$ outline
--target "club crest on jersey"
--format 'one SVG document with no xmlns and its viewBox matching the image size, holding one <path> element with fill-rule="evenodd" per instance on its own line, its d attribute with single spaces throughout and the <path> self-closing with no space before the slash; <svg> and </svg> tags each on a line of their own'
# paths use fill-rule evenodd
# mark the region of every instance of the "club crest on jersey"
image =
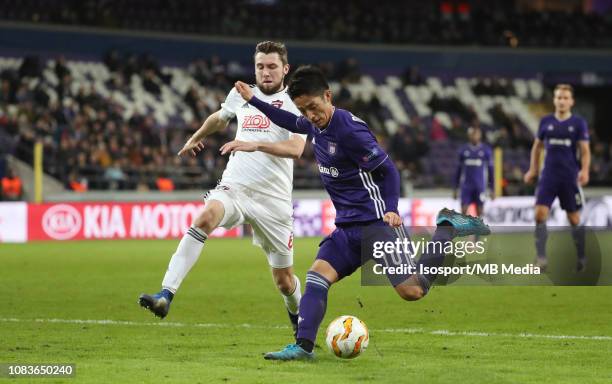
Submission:
<svg viewBox="0 0 612 384">
<path fill-rule="evenodd" d="M 548 125 L 547 129 L 550 131 L 552 131 L 554 127 L 552 126 L 554 125 Z"/>
<path fill-rule="evenodd" d="M 270 103 L 270 104 L 275 107 L 280 109 L 282 107 L 283 103 L 283 101 L 281 100 L 275 100 Z"/>
<path fill-rule="evenodd" d="M 337 144 L 333 142 L 329 142 L 328 145 L 328 151 L 330 155 L 335 155 L 337 150 Z"/>
<path fill-rule="evenodd" d="M 574 131 L 574 127 L 573 126 L 569 126 L 568 130 L 570 131 L 568 132 L 573 132 Z"/>
</svg>

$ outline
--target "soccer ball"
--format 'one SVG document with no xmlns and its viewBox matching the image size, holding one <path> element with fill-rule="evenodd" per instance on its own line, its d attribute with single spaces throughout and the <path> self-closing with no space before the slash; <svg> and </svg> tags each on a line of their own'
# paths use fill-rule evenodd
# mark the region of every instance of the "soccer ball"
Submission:
<svg viewBox="0 0 612 384">
<path fill-rule="evenodd" d="M 369 341 L 369 333 L 367 327 L 364 322 L 354 316 L 345 315 L 337 318 L 330 323 L 326 331 L 326 343 L 331 352 L 336 356 L 340 358 L 351 359 L 357 357 L 367 348 Z"/>
</svg>

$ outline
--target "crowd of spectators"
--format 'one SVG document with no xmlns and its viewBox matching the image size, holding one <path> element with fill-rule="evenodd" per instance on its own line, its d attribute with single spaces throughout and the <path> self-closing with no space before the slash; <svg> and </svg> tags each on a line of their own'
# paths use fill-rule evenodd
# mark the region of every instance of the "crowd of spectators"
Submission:
<svg viewBox="0 0 612 384">
<path fill-rule="evenodd" d="M 207 138 L 204 152 L 197 157 L 180 158 L 176 155 L 190 135 L 198 129 L 204 119 L 218 108 L 234 81 L 245 76 L 245 70 L 215 57 L 195 61 L 187 68 L 188 74 L 199 83 L 187 89 L 183 99 L 194 115 L 191 121 L 162 124 L 149 113 L 137 111 L 126 119 L 123 106 L 113 98 L 104 97 L 93 87 L 75 87 L 70 68 L 62 56 L 55 59 L 52 69 L 59 80 L 54 88 L 58 98 L 50 98 L 41 80 L 43 65 L 39 57 L 25 57 L 18 69 L 5 71 L 0 74 L 0 151 L 11 153 L 31 164 L 34 142 L 43 142 L 45 171 L 63 182 L 67 188 L 77 191 L 95 189 L 156 190 L 169 191 L 176 189 L 206 189 L 215 186 L 226 164 L 227 157 L 220 156 L 217 151 L 222 144 L 233 139 L 236 127 L 232 123 L 227 130 Z M 438 142 L 460 144 L 466 142 L 468 126 L 481 126 L 474 110 L 454 97 L 440 98 L 432 96 L 429 105 L 433 112 L 444 111 L 452 118 L 447 128 L 434 118 L 423 119 L 412 113 L 408 124 L 400 124 L 395 132 L 388 131 L 384 124 L 390 113 L 375 95 L 366 101 L 351 94 L 350 85 L 360 81 L 361 71 L 357 62 L 349 58 L 345 62 L 320 64 L 331 80 L 340 85 L 333 99 L 338 107 L 348 109 L 365 120 L 395 161 L 402 174 L 418 187 L 448 186 L 443 178 L 431 178 L 432 147 Z M 126 90 L 133 75 L 142 78 L 145 91 L 154 95 L 160 93 L 160 85 L 171 83 L 172 73 L 161 70 L 159 64 L 149 55 L 122 55 L 117 52 L 110 52 L 102 59 L 111 75 L 107 82 L 109 89 Z M 520 151 L 526 159 L 533 139 L 532 135 L 516 117 L 506 113 L 501 104 L 496 104 L 489 110 L 494 126 L 484 128 L 484 138 L 491 145 Z M 307 144 L 304 156 L 295 162 L 295 188 L 321 188 L 311 148 Z M 606 182 L 609 178 L 610 146 L 595 140 L 593 166 L 595 171 L 594 182 Z M 472 87 L 475 94 L 512 95 L 515 90 L 500 79 L 483 79 Z M 519 184 L 522 168 L 509 162 L 504 171 L 510 193 L 514 184 Z M 423 83 L 417 69 L 407 69 L 403 79 L 412 84 Z M 201 98 L 203 88 L 210 97 L 206 100 Z"/>
<path fill-rule="evenodd" d="M 157 0 L 108 0 L 104 1 L 82 0 L 0 0 L 0 19 L 138 30 L 151 30 L 180 33 L 329 41 L 350 41 L 368 43 L 397 43 L 439 45 L 466 45 L 548 47 L 603 47 L 612 44 L 612 29 L 609 15 L 586 13 L 579 9 L 562 12 L 536 12 L 521 9 L 512 1 L 443 0 L 435 1 L 401 0 L 379 0 L 374 7 L 370 1 L 331 2 L 324 0 L 245 0 L 228 2 L 224 0 L 185 0 L 179 1 Z"/>
<path fill-rule="evenodd" d="M 102 96 L 94 87 L 74 87 L 70 70 L 61 56 L 55 61 L 54 72 L 60 80 L 55 88 L 58 98 L 52 101 L 41 85 L 32 86 L 42 75 L 42 64 L 38 57 L 26 57 L 18 70 L 6 70 L 1 75 L 0 106 L 3 113 L 0 119 L 0 135 L 18 158 L 31 163 L 34 143 L 42 142 L 44 150 L 45 170 L 65 183 L 66 187 L 79 191 L 90 189 L 165 189 L 200 188 L 207 185 L 214 185 L 224 167 L 226 159 L 214 153 L 220 144 L 233 136 L 227 131 L 209 139 L 207 149 L 198 158 L 180 159 L 175 155 L 187 139 L 201 124 L 199 117 L 212 113 L 211 108 L 196 96 L 191 96 L 191 104 L 196 118 L 182 125 L 162 126 L 149 114 L 137 111 L 128 119 L 124 118 L 124 107 L 112 98 Z M 112 89 L 121 89 L 129 83 L 129 78 L 135 73 L 143 79 L 143 87 L 150 93 L 158 92 L 160 83 L 169 81 L 168 75 L 161 72 L 156 62 L 146 55 L 122 57 L 116 53 L 110 53 L 103 59 L 112 75 L 108 85 Z M 217 105 L 224 98 L 229 82 L 224 76 L 225 70 L 221 68 L 214 76 L 198 78 L 217 99 Z M 214 60 L 195 63 L 196 68 L 210 67 Z M 171 185 L 162 181 L 172 175 Z"/>
</svg>

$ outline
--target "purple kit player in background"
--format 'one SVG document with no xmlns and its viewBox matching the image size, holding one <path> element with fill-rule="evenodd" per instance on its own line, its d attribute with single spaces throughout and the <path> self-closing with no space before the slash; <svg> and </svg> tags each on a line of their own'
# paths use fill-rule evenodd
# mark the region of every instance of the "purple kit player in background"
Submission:
<svg viewBox="0 0 612 384">
<path fill-rule="evenodd" d="M 336 209 L 336 230 L 321 242 L 317 257 L 307 275 L 305 291 L 300 303 L 297 342 L 280 351 L 266 354 L 265 359 L 281 360 L 311 359 L 317 332 L 326 310 L 328 290 L 332 284 L 351 274 L 361 266 L 362 228 L 376 226 L 383 228 L 395 227 L 394 239 L 406 237 L 397 208 L 399 196 L 399 174 L 390 158 L 378 144 L 374 136 L 363 121 L 345 110 L 335 108 L 331 103 L 331 91 L 321 70 L 309 66 L 299 68 L 293 75 L 288 90 L 289 95 L 304 116 L 299 117 L 289 112 L 278 109 L 254 97 L 250 87 L 246 83 L 236 82 L 236 89 L 249 104 L 263 112 L 277 125 L 295 133 L 307 134 L 313 145 L 315 156 L 323 183 Z M 448 242 L 455 236 L 490 233 L 488 227 L 479 219 L 445 209 L 438 214 L 438 226 L 433 241 Z M 400 280 L 392 280 L 395 290 L 404 300 L 418 300 L 426 294 L 436 275 L 404 275 Z M 241 151 L 266 151 L 259 143 L 248 143 L 232 141 L 221 147 L 222 153 Z M 418 263 L 427 266 L 441 266 L 445 255 L 439 249 L 422 255 Z"/>
<path fill-rule="evenodd" d="M 537 186 L 536 195 L 535 218 L 536 222 L 535 237 L 535 242 L 537 254 L 536 264 L 545 269 L 547 264 L 546 251 L 547 232 L 546 221 L 549 215 L 550 208 L 555 198 L 559 197 L 561 208 L 567 212 L 567 217 L 572 227 L 572 234 L 577 250 L 577 271 L 582 271 L 586 265 L 585 250 L 585 235 L 584 228 L 580 222 L 580 213 L 583 203 L 583 196 L 581 187 L 587 184 L 589 180 L 590 153 L 588 128 L 585 119 L 572 114 L 571 109 L 574 104 L 573 91 L 572 86 L 565 84 L 558 84 L 554 92 L 554 101 L 555 113 L 542 118 L 537 135 L 532 148 L 530 167 L 524 178 L 525 183 L 532 183 L 538 174 L 539 162 L 542 149 L 546 148 L 546 156 Z"/>
<path fill-rule="evenodd" d="M 487 145 L 481 142 L 481 130 L 477 127 L 469 127 L 468 134 L 469 143 L 461 147 L 459 151 L 459 160 L 455 176 L 455 183 L 454 198 L 457 199 L 457 189 L 460 190 L 461 213 L 465 214 L 472 203 L 476 204 L 476 208 L 477 216 L 482 217 L 487 185 L 490 189 L 490 196 L 494 199 L 494 182 L 493 178 L 494 172 L 492 152 L 491 148 Z"/>
</svg>

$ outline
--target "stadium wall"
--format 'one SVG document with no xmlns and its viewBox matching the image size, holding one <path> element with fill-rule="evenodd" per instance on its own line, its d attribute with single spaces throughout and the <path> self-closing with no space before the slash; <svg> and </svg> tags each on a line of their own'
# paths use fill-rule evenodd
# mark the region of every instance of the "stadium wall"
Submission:
<svg viewBox="0 0 612 384">
<path fill-rule="evenodd" d="M 308 63 L 320 61 L 339 61 L 351 57 L 356 58 L 363 67 L 400 71 L 409 66 L 419 66 L 424 70 L 450 71 L 466 74 L 523 74 L 528 77 L 545 72 L 572 72 L 576 73 L 595 72 L 612 75 L 612 50 L 584 50 L 470 47 L 387 45 L 368 45 L 364 44 L 288 41 L 291 63 Z M 185 65 L 197 58 L 219 55 L 225 60 L 232 60 L 250 64 L 250 55 L 257 40 L 249 39 L 191 35 L 178 35 L 150 32 L 116 31 L 94 28 L 4 22 L 0 24 L 0 54 L 18 56 L 35 53 L 42 56 L 53 57 L 60 53 L 68 57 L 90 60 L 99 60 L 104 52 L 113 49 L 125 52 L 149 53 L 165 64 Z"/>
<path fill-rule="evenodd" d="M 181 237 L 197 214 L 204 206 L 201 202 L 186 201 L 182 202 L 75 202 L 35 204 L 20 202 L 0 203 L 0 242 L 23 242 L 45 240 L 146 239 L 176 239 Z M 329 199 L 295 199 L 294 204 L 294 233 L 296 237 L 325 236 L 334 230 L 335 209 Z M 521 230 L 534 225 L 534 197 L 502 197 L 486 203 L 486 222 L 504 231 Z M 402 198 L 398 207 L 406 227 L 434 227 L 437 212 L 444 207 L 458 208 L 458 202 L 449 198 Z M 585 225 L 612 228 L 612 195 L 588 199 L 582 214 Z M 564 214 L 556 201 L 552 208 L 549 223 L 551 227 L 568 225 Z M 216 237 L 239 237 L 248 232 L 240 227 L 230 230 L 218 229 L 212 234 Z"/>
</svg>

